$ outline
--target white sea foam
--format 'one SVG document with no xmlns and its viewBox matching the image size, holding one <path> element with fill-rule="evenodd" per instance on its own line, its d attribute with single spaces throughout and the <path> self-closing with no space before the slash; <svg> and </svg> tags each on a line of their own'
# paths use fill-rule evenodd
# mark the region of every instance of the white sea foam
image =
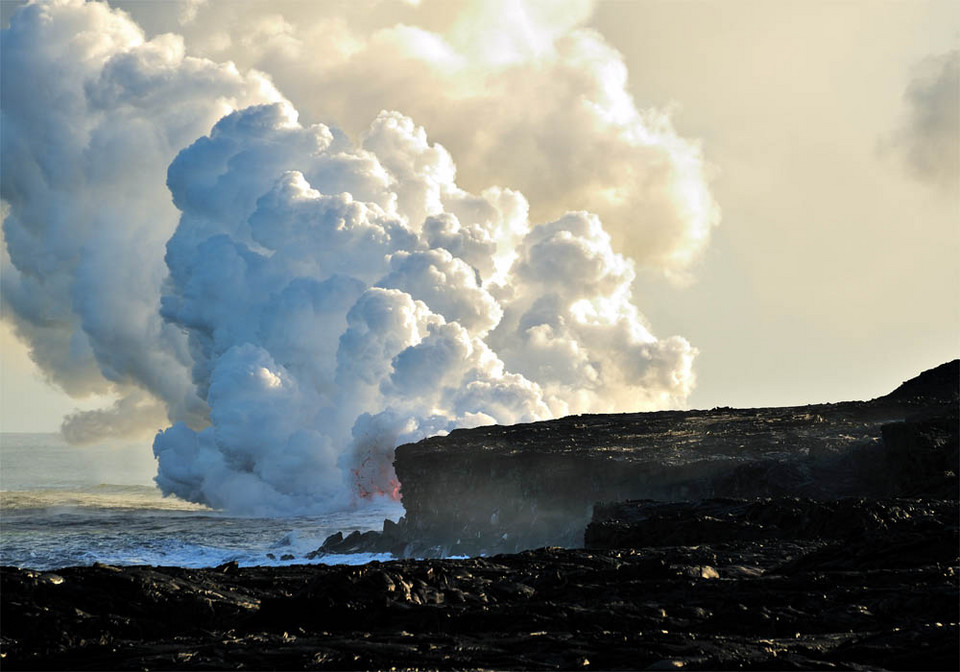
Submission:
<svg viewBox="0 0 960 672">
<path fill-rule="evenodd" d="M 101 483 L 102 465 L 83 459 L 108 449 L 101 447 L 86 449 L 68 448 L 54 435 L 6 435 L 0 436 L 0 463 L 4 467 L 0 497 L 0 564 L 43 569 L 100 563 L 119 565 L 157 565 L 207 568 L 235 560 L 240 566 L 276 566 L 296 564 L 361 564 L 375 560 L 389 560 L 389 554 L 328 555 L 307 560 L 306 555 L 320 547 L 330 533 L 379 529 L 386 518 L 396 520 L 404 512 L 398 503 L 387 500 L 357 502 L 357 506 L 321 516 L 279 517 L 246 517 L 231 515 L 172 497 L 166 497 L 138 471 L 124 483 Z M 48 481 L 61 487 L 40 487 L 36 464 L 43 464 Z M 114 466 L 110 475 L 126 474 L 122 464 Z"/>
</svg>

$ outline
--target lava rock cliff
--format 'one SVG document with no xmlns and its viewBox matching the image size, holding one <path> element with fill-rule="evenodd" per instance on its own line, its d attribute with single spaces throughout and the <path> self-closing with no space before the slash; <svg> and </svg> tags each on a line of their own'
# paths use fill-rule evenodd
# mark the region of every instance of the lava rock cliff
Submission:
<svg viewBox="0 0 960 672">
<path fill-rule="evenodd" d="M 399 557 L 433 557 L 503 553 L 546 546 L 580 547 L 596 503 L 643 499 L 666 501 L 695 501 L 710 498 L 796 497 L 819 500 L 847 497 L 955 497 L 957 492 L 960 361 L 955 360 L 913 378 L 888 395 L 872 400 L 781 408 L 696 410 L 629 414 L 572 416 L 547 422 L 459 430 L 396 448 L 395 465 L 406 515 L 397 525 L 387 520 L 383 531 L 330 538 L 320 552 L 390 551 Z"/>
</svg>

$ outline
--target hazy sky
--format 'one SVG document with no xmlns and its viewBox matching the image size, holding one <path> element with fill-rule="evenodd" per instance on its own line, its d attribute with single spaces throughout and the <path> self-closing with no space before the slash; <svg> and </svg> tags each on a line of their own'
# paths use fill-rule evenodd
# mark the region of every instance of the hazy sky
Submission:
<svg viewBox="0 0 960 672">
<path fill-rule="evenodd" d="M 958 45 L 960 41 L 960 4 L 948 2 L 868 2 L 600 3 L 594 22 L 624 55 L 631 72 L 631 89 L 640 104 L 680 103 L 675 124 L 680 132 L 703 140 L 705 154 L 720 172 L 712 187 L 724 214 L 692 286 L 678 289 L 646 284 L 643 308 L 658 328 L 686 335 L 702 352 L 697 362 L 698 388 L 691 398 L 693 407 L 790 404 L 872 397 L 922 370 L 960 354 L 960 278 L 956 261 L 960 256 L 960 177 L 958 173 Z M 907 156 L 912 125 L 918 124 L 908 91 L 924 60 L 951 53 L 953 65 L 945 80 L 944 131 L 932 141 L 952 162 L 938 178 L 916 174 Z"/>
<path fill-rule="evenodd" d="M 780 405 L 872 397 L 892 389 L 899 381 L 960 354 L 960 202 L 958 92 L 960 6 L 955 2 L 743 2 L 574 2 L 564 9 L 516 12 L 510 2 L 477 10 L 464 3 L 247 3 L 210 2 L 117 2 L 145 31 L 147 40 L 166 31 L 183 34 L 186 53 L 263 71 L 299 111 L 301 123 L 324 122 L 356 138 L 383 107 L 408 115 L 454 157 L 459 185 L 476 194 L 491 184 L 520 189 L 528 198 L 533 223 L 548 221 L 569 208 L 598 211 L 617 248 L 638 261 L 633 298 L 657 337 L 682 336 L 700 352 L 693 364 L 697 385 L 685 400 L 689 407 Z M 78 400 L 50 386 L 6 325 L 0 333 L 0 430 L 55 432 L 66 412 L 111 404 L 112 396 Z M 618 100 L 622 65 L 636 109 L 668 111 L 678 139 L 666 132 L 667 158 L 652 155 L 644 141 L 584 129 L 584 120 L 559 113 L 584 90 L 620 130 L 632 123 L 633 105 Z M 407 64 L 391 61 L 392 39 L 420 53 Z M 569 31 L 595 28 L 600 38 L 564 42 Z M 605 75 L 582 81 L 572 63 Z M 449 53 L 429 36 L 442 35 L 457 48 Z M 16 3 L 2 2 L 5 26 Z M 538 80 L 535 72 L 553 67 L 558 74 Z M 675 194 L 689 194 L 689 213 Z M 671 177 L 656 178 L 665 161 Z M 402 21 L 406 29 L 381 32 Z M 509 72 L 491 81 L 488 71 Z"/>
</svg>

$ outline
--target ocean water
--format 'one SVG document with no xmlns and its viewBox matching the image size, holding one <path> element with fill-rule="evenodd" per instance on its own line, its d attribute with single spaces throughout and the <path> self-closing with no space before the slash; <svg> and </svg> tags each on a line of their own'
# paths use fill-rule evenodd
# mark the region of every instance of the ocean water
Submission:
<svg viewBox="0 0 960 672">
<path fill-rule="evenodd" d="M 355 564 L 391 558 L 385 554 L 330 555 L 310 561 L 302 556 L 318 548 L 330 533 L 380 529 L 385 518 L 396 520 L 404 513 L 400 504 L 386 500 L 323 516 L 275 517 L 238 517 L 174 498 L 164 498 L 153 483 L 155 465 L 149 445 L 69 446 L 57 434 L 0 433 L 0 564 L 39 569 L 51 569 L 99 562 L 117 565 L 143 564 L 205 568 L 236 560 L 241 566 L 298 564 L 304 563 Z"/>
</svg>

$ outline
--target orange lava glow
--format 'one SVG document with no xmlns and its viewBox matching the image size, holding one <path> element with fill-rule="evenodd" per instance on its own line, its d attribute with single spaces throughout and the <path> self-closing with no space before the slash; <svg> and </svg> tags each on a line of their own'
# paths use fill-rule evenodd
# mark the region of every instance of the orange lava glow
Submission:
<svg viewBox="0 0 960 672">
<path fill-rule="evenodd" d="M 401 485 L 394 471 L 391 463 L 375 459 L 373 454 L 368 454 L 363 460 L 358 467 L 351 470 L 355 479 L 355 485 L 358 496 L 364 499 L 371 499 L 377 496 L 385 496 L 395 501 L 400 501 L 400 493 Z"/>
</svg>

